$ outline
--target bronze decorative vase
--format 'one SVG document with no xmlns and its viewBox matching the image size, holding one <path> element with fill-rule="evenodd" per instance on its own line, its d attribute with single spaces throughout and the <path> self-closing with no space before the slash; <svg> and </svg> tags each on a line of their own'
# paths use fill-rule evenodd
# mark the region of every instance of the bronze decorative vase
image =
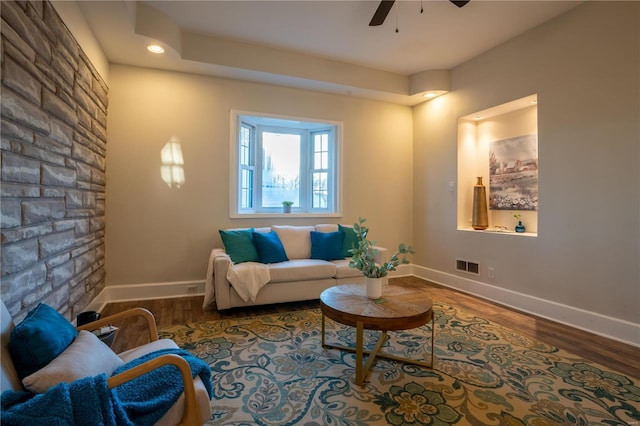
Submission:
<svg viewBox="0 0 640 426">
<path fill-rule="evenodd" d="M 482 177 L 477 177 L 477 182 L 474 188 L 472 223 L 473 230 L 485 230 L 488 226 L 488 218 L 486 194 L 486 189 L 482 181 Z"/>
</svg>

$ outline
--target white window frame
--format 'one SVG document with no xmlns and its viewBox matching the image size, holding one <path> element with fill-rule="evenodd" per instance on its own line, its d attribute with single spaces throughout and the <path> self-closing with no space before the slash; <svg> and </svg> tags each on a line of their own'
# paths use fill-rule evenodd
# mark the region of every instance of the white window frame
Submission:
<svg viewBox="0 0 640 426">
<path fill-rule="evenodd" d="M 294 216 L 299 217 L 342 217 L 342 184 L 341 180 L 342 170 L 341 157 L 342 151 L 342 122 L 332 121 L 231 110 L 230 151 L 229 218 L 280 217 Z M 295 128 L 297 122 L 299 131 L 307 140 L 301 143 L 307 147 L 301 150 L 300 195 L 300 206 L 296 206 L 291 213 L 284 213 L 282 207 L 261 208 L 262 153 L 260 135 L 262 130 L 291 133 L 287 131 Z M 333 137 L 333 149 L 329 149 L 329 164 L 333 171 L 329 176 L 327 186 L 330 196 L 327 201 L 327 209 L 311 209 L 313 193 L 312 183 L 313 147 L 313 133 L 329 133 L 329 142 Z M 254 128 L 250 155 L 254 164 L 249 167 L 253 172 L 253 208 L 241 208 L 239 203 L 241 193 L 240 188 L 242 168 L 239 161 L 240 151 L 239 135 L 243 122 Z"/>
</svg>

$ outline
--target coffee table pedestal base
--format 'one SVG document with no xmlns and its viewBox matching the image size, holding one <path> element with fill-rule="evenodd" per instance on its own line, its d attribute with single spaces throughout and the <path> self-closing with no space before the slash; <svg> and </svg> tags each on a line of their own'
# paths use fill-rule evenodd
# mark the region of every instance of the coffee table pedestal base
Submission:
<svg viewBox="0 0 640 426">
<path fill-rule="evenodd" d="M 325 343 L 325 316 L 323 312 L 322 318 L 321 343 L 323 348 L 337 349 L 356 353 L 356 376 L 355 381 L 357 385 L 362 386 L 367 375 L 376 357 L 384 358 L 433 369 L 434 363 L 434 329 L 435 325 L 432 316 L 431 321 L 431 356 L 430 362 L 411 359 L 381 352 L 379 352 L 387 337 L 387 331 L 382 331 L 373 350 L 364 349 L 364 326 L 362 321 L 356 322 L 356 343 L 355 347 L 351 347 Z M 366 364 L 363 363 L 363 354 L 369 355 Z"/>
</svg>

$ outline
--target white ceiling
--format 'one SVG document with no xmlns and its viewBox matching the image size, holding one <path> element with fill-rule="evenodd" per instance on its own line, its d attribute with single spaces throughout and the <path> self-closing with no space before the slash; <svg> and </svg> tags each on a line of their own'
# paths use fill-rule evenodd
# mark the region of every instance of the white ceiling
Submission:
<svg viewBox="0 0 640 426">
<path fill-rule="evenodd" d="M 425 100 L 421 96 L 411 95 L 407 88 L 410 75 L 430 70 L 451 69 L 490 49 L 555 17 L 578 5 L 579 1 L 495 1 L 473 0 L 461 9 L 446 0 L 397 1 L 383 25 L 378 27 L 367 26 L 380 2 L 367 0 L 321 1 L 150 1 L 117 1 L 80 1 L 79 5 L 110 62 L 206 74 L 365 96 L 406 104 L 414 104 Z M 145 47 L 151 40 L 160 41 L 168 50 L 160 58 L 145 51 Z"/>
</svg>

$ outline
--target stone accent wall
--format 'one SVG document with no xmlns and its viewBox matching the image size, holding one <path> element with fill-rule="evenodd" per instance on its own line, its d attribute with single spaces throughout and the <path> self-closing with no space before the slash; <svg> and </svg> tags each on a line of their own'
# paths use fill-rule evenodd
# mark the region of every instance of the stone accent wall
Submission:
<svg viewBox="0 0 640 426">
<path fill-rule="evenodd" d="M 50 3 L 39 1 L 2 1 L 0 5 L 1 25 L 1 196 L 0 200 L 1 270 L 0 295 L 15 321 L 19 321 L 40 302 L 47 303 L 72 320 L 105 286 L 105 193 L 106 137 L 108 89 Z"/>
</svg>

